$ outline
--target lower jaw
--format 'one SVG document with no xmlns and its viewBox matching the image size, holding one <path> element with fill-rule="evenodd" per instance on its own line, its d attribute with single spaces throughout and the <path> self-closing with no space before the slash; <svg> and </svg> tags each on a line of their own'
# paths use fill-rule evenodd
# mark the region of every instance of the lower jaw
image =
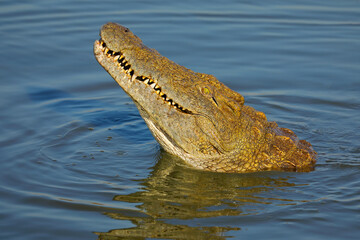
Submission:
<svg viewBox="0 0 360 240">
<path fill-rule="evenodd" d="M 163 103 L 168 105 L 177 111 L 186 114 L 193 114 L 190 110 L 185 108 L 177 103 L 161 90 L 161 87 L 157 83 L 157 81 L 148 77 L 141 76 L 137 76 L 135 71 L 132 69 L 130 64 L 126 58 L 121 52 L 115 53 L 107 48 L 102 40 L 100 41 L 96 40 L 94 44 L 94 52 L 97 60 L 110 74 L 118 83 L 125 91 L 129 93 L 130 89 L 126 89 L 124 82 L 125 81 L 133 83 L 135 82 L 143 84 L 143 87 L 151 89 L 153 94 L 159 97 L 159 98 Z M 102 64 L 102 62 L 107 62 L 107 64 Z M 112 55 L 116 53 L 118 55 Z"/>
</svg>

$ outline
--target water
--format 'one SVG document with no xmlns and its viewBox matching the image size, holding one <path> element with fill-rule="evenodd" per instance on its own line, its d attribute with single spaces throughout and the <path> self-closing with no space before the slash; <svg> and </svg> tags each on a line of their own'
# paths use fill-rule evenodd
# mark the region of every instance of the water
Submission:
<svg viewBox="0 0 360 240">
<path fill-rule="evenodd" d="M 282 239 L 358 239 L 360 230 L 360 1 L 256 1 L 140 1 L 25 1 L 1 0 L 0 5 L 0 97 L 0 230 L 0 239 Z M 319 156 L 316 170 L 310 173 L 272 172 L 244 174 L 221 174 L 198 171 L 187 167 L 178 159 L 162 151 L 151 135 L 133 103 L 94 59 L 91 48 L 101 26 L 109 21 L 115 21 L 127 26 L 147 44 L 169 58 L 196 71 L 212 74 L 227 85 L 245 96 L 246 103 L 267 114 L 268 119 L 277 121 L 280 126 L 290 128 L 302 138 L 311 141 Z"/>
</svg>

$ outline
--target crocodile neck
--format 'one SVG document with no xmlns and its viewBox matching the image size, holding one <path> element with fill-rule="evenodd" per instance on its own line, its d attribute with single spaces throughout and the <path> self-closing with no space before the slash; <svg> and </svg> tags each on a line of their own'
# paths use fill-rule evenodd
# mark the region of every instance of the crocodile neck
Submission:
<svg viewBox="0 0 360 240">
<path fill-rule="evenodd" d="M 245 105 L 243 96 L 233 91 L 217 80 L 214 76 L 195 72 L 177 64 L 144 45 L 140 39 L 127 28 L 115 23 L 108 23 L 102 27 L 100 33 L 101 39 L 94 42 L 94 53 L 97 60 L 133 100 L 150 130 L 156 139 L 165 150 L 183 159 L 190 165 L 199 169 L 221 172 L 241 172 L 271 170 L 282 170 L 305 171 L 311 170 L 314 166 L 316 153 L 308 142 L 299 139 L 291 130 L 278 127 L 276 123 L 267 121 L 265 114 Z"/>
</svg>

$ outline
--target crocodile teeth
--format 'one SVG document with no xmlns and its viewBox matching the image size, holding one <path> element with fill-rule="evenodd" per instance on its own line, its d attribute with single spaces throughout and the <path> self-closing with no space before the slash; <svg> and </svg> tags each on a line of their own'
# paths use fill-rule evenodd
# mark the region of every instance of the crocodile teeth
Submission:
<svg viewBox="0 0 360 240">
<path fill-rule="evenodd" d="M 175 102 L 164 93 L 161 91 L 161 87 L 157 84 L 157 81 L 151 78 L 136 75 L 134 70 L 131 68 L 131 64 L 127 61 L 125 56 L 120 52 L 115 52 L 111 50 L 107 47 L 106 46 L 105 42 L 101 39 L 99 41 L 99 45 L 101 49 L 101 50 L 105 55 L 113 60 L 117 65 L 125 74 L 124 79 L 128 78 L 131 81 L 137 80 L 142 82 L 148 85 L 153 89 L 154 89 L 155 93 L 163 99 L 165 103 L 177 110 L 181 112 L 191 114 L 192 112 L 184 108 Z"/>
<path fill-rule="evenodd" d="M 123 55 L 120 55 L 119 59 L 118 60 L 119 62 L 123 62 L 125 58 Z"/>
</svg>

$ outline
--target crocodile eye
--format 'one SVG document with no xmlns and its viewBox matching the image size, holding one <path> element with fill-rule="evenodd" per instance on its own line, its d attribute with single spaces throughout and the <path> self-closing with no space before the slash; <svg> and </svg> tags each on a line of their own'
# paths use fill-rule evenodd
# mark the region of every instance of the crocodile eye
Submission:
<svg viewBox="0 0 360 240">
<path fill-rule="evenodd" d="M 211 98 L 214 103 L 218 106 L 218 104 L 214 96 L 213 97 L 210 91 L 207 87 L 202 87 L 204 88 L 201 88 L 202 95 L 203 94 L 206 96 Z"/>
<path fill-rule="evenodd" d="M 202 93 L 202 94 L 206 95 L 210 95 L 210 90 L 206 87 L 204 87 L 200 89 Z"/>
</svg>

